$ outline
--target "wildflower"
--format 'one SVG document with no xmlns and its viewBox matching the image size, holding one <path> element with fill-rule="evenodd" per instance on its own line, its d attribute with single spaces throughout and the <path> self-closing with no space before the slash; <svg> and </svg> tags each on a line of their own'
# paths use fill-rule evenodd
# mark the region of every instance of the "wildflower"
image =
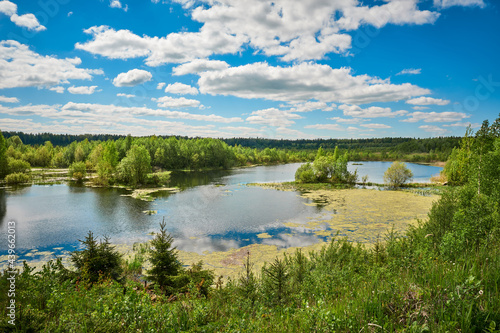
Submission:
<svg viewBox="0 0 500 333">
<path fill-rule="evenodd" d="M 480 290 L 478 294 L 479 294 L 480 297 L 483 293 L 483 290 Z"/>
</svg>

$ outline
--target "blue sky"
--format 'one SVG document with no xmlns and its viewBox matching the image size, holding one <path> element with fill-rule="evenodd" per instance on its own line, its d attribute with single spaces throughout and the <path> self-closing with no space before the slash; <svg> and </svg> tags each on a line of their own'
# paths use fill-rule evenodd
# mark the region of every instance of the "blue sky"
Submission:
<svg viewBox="0 0 500 333">
<path fill-rule="evenodd" d="M 314 138 L 417 137 L 463 135 L 467 126 L 477 128 L 484 119 L 492 121 L 500 114 L 500 67 L 498 62 L 500 51 L 500 2 L 489 0 L 311 0 L 307 1 L 285 0 L 266 1 L 262 0 L 141 0 L 40 0 L 36 1 L 0 1 L 0 130 L 5 131 L 150 135 L 178 135 L 212 137 L 256 137 L 293 139 Z"/>
</svg>

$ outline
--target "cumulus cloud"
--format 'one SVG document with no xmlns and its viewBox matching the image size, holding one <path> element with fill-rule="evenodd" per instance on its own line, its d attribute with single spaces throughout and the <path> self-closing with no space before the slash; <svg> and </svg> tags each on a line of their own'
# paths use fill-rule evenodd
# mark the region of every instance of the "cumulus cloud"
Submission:
<svg viewBox="0 0 500 333">
<path fill-rule="evenodd" d="M 253 111 L 250 116 L 246 118 L 246 121 L 252 124 L 256 124 L 273 126 L 280 127 L 286 127 L 296 123 L 292 120 L 301 119 L 304 117 L 293 113 L 289 111 L 280 110 L 275 108 L 262 109 L 264 110 Z"/>
<path fill-rule="evenodd" d="M 40 24 L 38 20 L 34 15 L 30 13 L 21 15 L 17 15 L 17 6 L 16 4 L 6 0 L 0 2 L 0 12 L 10 17 L 11 21 L 18 26 L 34 31 L 42 31 L 47 28 Z"/>
<path fill-rule="evenodd" d="M 386 129 L 391 128 L 391 126 L 383 124 L 375 123 L 371 123 L 373 124 L 362 124 L 359 126 L 371 129 Z"/>
<path fill-rule="evenodd" d="M 163 89 L 163 87 L 167 84 L 163 82 L 159 82 L 161 83 L 158 83 L 157 88 L 159 90 Z"/>
<path fill-rule="evenodd" d="M 242 43 L 234 36 L 226 34 L 224 28 L 214 31 L 203 29 L 199 32 L 190 32 L 172 33 L 165 37 L 157 38 L 159 37 L 139 36 L 128 30 L 115 30 L 107 26 L 95 26 L 83 31 L 86 33 L 92 35 L 93 39 L 83 44 L 79 43 L 75 44 L 75 48 L 84 50 L 93 54 L 98 54 L 113 59 L 126 59 L 140 57 L 146 57 L 146 64 L 149 66 L 158 66 L 167 63 L 184 63 L 195 59 L 204 58 L 213 54 L 228 54 L 238 52 Z"/>
<path fill-rule="evenodd" d="M 19 101 L 19 99 L 15 97 L 12 97 L 0 96 L 0 102 L 7 103 L 18 103 Z"/>
<path fill-rule="evenodd" d="M 97 70 L 78 68 L 76 66 L 81 64 L 80 57 L 60 59 L 50 56 L 43 56 L 30 50 L 28 46 L 12 40 L 0 41 L 0 73 L 2 73 L 2 78 L 0 81 L 0 89 L 8 88 L 27 87 L 32 87 L 47 88 L 61 84 L 68 84 L 70 79 L 87 80 L 91 80 L 93 74 L 99 75 L 103 74 L 103 70 Z"/>
<path fill-rule="evenodd" d="M 308 125 L 304 127 L 307 129 L 314 129 L 325 130 L 340 131 L 344 131 L 345 129 L 341 126 L 337 124 L 315 124 L 313 125 Z"/>
<path fill-rule="evenodd" d="M 328 104 L 324 102 L 308 101 L 310 102 L 292 104 L 291 107 L 290 111 L 297 112 L 310 112 L 316 110 L 328 111 L 332 111 L 336 106 L 334 103 Z"/>
<path fill-rule="evenodd" d="M 49 90 L 54 91 L 57 93 L 61 94 L 64 93 L 65 88 L 61 86 L 55 86 L 57 87 L 53 87 L 49 88 Z"/>
<path fill-rule="evenodd" d="M 189 85 L 184 84 L 179 82 L 176 82 L 172 84 L 168 84 L 164 91 L 166 92 L 164 93 L 169 93 L 183 95 L 188 95 L 186 94 L 193 95 L 197 95 L 198 93 L 198 89 Z"/>
<path fill-rule="evenodd" d="M 215 95 L 230 95 L 243 98 L 261 98 L 269 100 L 284 101 L 291 103 L 297 103 L 315 100 L 322 102 L 333 102 L 338 101 L 344 103 L 360 104 L 403 100 L 411 97 L 430 93 L 429 90 L 407 83 L 397 85 L 392 83 L 388 80 L 384 80 L 366 75 L 353 76 L 351 68 L 342 68 L 334 69 L 327 65 L 308 63 L 302 63 L 288 67 L 274 66 L 261 62 L 216 71 L 202 72 L 198 81 L 200 93 Z"/>
<path fill-rule="evenodd" d="M 386 108 L 373 106 L 363 109 L 356 105 L 340 105 L 338 108 L 342 110 L 344 115 L 353 117 L 368 118 L 389 117 L 402 116 L 408 113 L 408 111 L 402 110 L 396 111 L 392 111 L 391 108 L 387 107 Z"/>
<path fill-rule="evenodd" d="M 156 99 L 152 99 L 157 102 L 158 106 L 158 107 L 167 108 L 178 108 L 195 107 L 199 107 L 201 103 L 197 100 L 189 99 L 187 99 L 183 97 L 178 98 L 174 98 L 167 96 L 166 96 Z"/>
<path fill-rule="evenodd" d="M 423 125 L 418 127 L 426 132 L 428 132 L 435 136 L 437 135 L 442 136 L 440 135 L 444 135 L 450 132 L 449 130 L 441 128 L 437 126 L 429 125 Z"/>
<path fill-rule="evenodd" d="M 126 12 L 128 11 L 128 5 L 123 6 L 121 2 L 118 0 L 111 0 L 109 5 L 111 8 L 115 8 L 122 9 Z"/>
<path fill-rule="evenodd" d="M 369 25 L 380 28 L 388 24 L 425 24 L 434 23 L 439 16 L 439 13 L 427 10 L 420 10 L 417 5 L 418 0 L 391 0 L 379 5 L 367 6 L 356 0 L 330 1 L 319 0 L 303 1 L 278 0 L 271 2 L 260 0 L 249 0 L 245 1 L 233 0 L 215 1 L 203 0 L 198 2 L 190 1 L 178 1 L 187 9 L 193 20 L 201 23 L 201 28 L 195 32 L 172 33 L 163 37 L 139 36 L 128 30 L 116 30 L 103 26 L 90 28 L 84 31 L 92 35 L 92 40 L 83 44 L 77 43 L 76 47 L 105 57 L 126 59 L 136 57 L 144 57 L 147 65 L 156 66 L 166 63 L 182 63 L 216 54 L 233 54 L 248 46 L 268 56 L 277 56 L 286 61 L 298 61 L 322 59 L 329 53 L 346 53 L 351 47 L 350 31 L 357 30 L 360 26 Z"/>
<path fill-rule="evenodd" d="M 410 69 L 405 69 L 395 75 L 416 75 L 421 74 L 421 70 L 420 68 L 418 69 L 408 68 Z"/>
<path fill-rule="evenodd" d="M 72 94 L 84 94 L 88 95 L 93 94 L 96 90 L 97 86 L 79 86 L 77 87 L 73 86 L 67 88 L 68 92 L 69 92 Z M 97 91 L 101 91 L 102 90 L 97 90 Z"/>
<path fill-rule="evenodd" d="M 460 121 L 466 118 L 468 118 L 471 116 L 464 113 L 456 112 L 438 112 L 414 112 L 407 115 L 411 118 L 400 121 L 405 122 L 416 122 L 420 121 L 429 122 L 455 122 Z"/>
<path fill-rule="evenodd" d="M 367 120 L 368 119 L 354 118 L 349 119 L 337 117 L 331 117 L 330 120 L 334 120 L 338 123 L 353 124 L 358 124 L 362 122 Z"/>
<path fill-rule="evenodd" d="M 113 84 L 117 87 L 121 87 L 125 86 L 130 87 L 138 85 L 146 82 L 151 80 L 152 76 L 150 72 L 143 70 L 137 69 L 133 69 L 127 72 L 121 73 L 113 80 Z"/>
<path fill-rule="evenodd" d="M 414 98 L 406 101 L 407 104 L 418 105 L 438 105 L 443 106 L 449 104 L 450 102 L 449 100 L 439 99 L 434 98 L 430 97 L 417 97 L 419 98 Z"/>
<path fill-rule="evenodd" d="M 138 96 L 131 94 L 119 93 L 115 96 L 119 97 L 132 98 L 134 98 Z"/>
<path fill-rule="evenodd" d="M 477 6 L 481 8 L 485 8 L 485 4 L 483 0 L 434 0 L 434 6 L 444 9 L 447 8 L 454 6 L 465 6 L 463 7 L 472 6 Z"/>
<path fill-rule="evenodd" d="M 200 59 L 196 59 L 173 68 L 173 75 L 179 76 L 183 75 L 192 74 L 198 74 L 203 72 L 212 71 L 218 71 L 223 70 L 228 68 L 230 66 L 225 61 L 215 60 Z"/>
</svg>

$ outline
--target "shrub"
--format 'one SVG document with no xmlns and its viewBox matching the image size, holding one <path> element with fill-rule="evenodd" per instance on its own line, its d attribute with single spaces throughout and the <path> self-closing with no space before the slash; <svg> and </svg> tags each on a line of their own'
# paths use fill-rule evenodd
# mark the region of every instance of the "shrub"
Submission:
<svg viewBox="0 0 500 333">
<path fill-rule="evenodd" d="M 388 168 L 384 174 L 384 182 L 394 189 L 401 186 L 413 178 L 413 174 L 411 170 L 407 168 L 406 163 L 396 161 L 392 163 L 392 165 Z"/>
<path fill-rule="evenodd" d="M 8 169 L 9 173 L 25 173 L 29 172 L 31 167 L 29 163 L 23 160 L 11 158 L 8 158 Z"/>
<path fill-rule="evenodd" d="M 69 177 L 70 177 L 78 181 L 79 181 L 83 180 L 86 176 L 86 166 L 85 162 L 75 162 L 69 167 L 69 171 L 68 173 Z"/>
<path fill-rule="evenodd" d="M 29 174 L 21 173 L 14 173 L 7 175 L 5 178 L 5 180 L 7 184 L 17 184 L 30 182 L 31 178 Z"/>
<path fill-rule="evenodd" d="M 316 178 L 311 164 L 310 163 L 306 163 L 306 164 L 301 165 L 297 170 L 295 174 L 295 180 L 302 183 L 311 183 L 316 182 Z"/>
</svg>

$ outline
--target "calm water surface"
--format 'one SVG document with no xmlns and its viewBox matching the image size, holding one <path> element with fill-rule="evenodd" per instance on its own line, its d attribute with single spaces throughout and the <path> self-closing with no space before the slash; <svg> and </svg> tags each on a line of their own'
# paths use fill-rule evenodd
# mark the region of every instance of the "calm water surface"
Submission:
<svg viewBox="0 0 500 333">
<path fill-rule="evenodd" d="M 113 243 L 129 243 L 151 239 L 151 232 L 157 231 L 159 223 L 164 217 L 169 231 L 175 238 L 175 244 L 179 249 L 201 253 L 205 251 L 222 251 L 255 243 L 273 244 L 282 247 L 311 245 L 319 240 L 310 228 L 286 228 L 283 222 L 304 222 L 321 214 L 321 207 L 304 205 L 308 202 L 297 193 L 271 190 L 244 185 L 253 182 L 274 182 L 291 181 L 300 163 L 275 166 L 265 166 L 227 171 L 180 173 L 173 173 L 170 186 L 177 186 L 182 190 L 177 193 L 157 192 L 152 203 L 123 196 L 131 192 L 123 189 L 91 188 L 67 185 L 33 186 L 17 189 L 0 189 L 0 227 L 2 239 L 7 240 L 7 221 L 16 221 L 16 248 L 21 255 L 33 249 L 44 250 L 74 250 L 79 244 L 78 239 L 83 239 L 90 229 L 98 236 L 108 235 Z M 363 162 L 363 165 L 349 165 L 350 170 L 357 168 L 360 177 L 368 173 L 370 182 L 383 182 L 382 176 L 391 162 Z M 429 177 L 439 172 L 442 168 L 408 164 L 414 173 L 416 181 L 428 181 Z M 0 254 L 6 254 L 7 242 L 0 243 Z M 145 215 L 145 210 L 156 210 L 158 215 Z M 273 238 L 259 238 L 261 233 L 268 233 Z"/>
</svg>

